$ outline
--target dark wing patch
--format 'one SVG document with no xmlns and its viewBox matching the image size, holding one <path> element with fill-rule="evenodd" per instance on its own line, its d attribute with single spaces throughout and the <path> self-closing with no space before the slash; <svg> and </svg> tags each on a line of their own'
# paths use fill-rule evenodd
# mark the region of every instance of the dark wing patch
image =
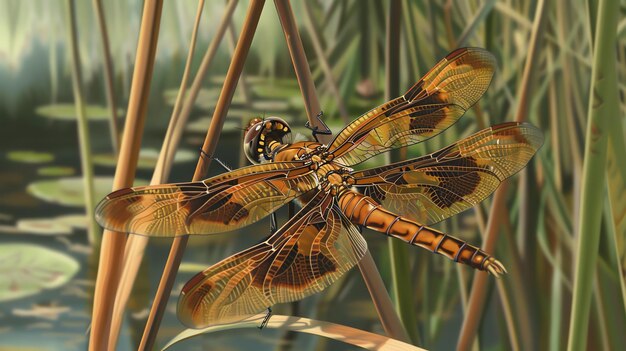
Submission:
<svg viewBox="0 0 626 351">
<path fill-rule="evenodd" d="M 179 318 L 185 325 L 196 328 L 240 320 L 250 315 L 258 313 L 275 304 L 298 300 L 324 289 L 356 264 L 367 250 L 365 240 L 334 204 L 335 200 L 332 195 L 320 192 L 310 202 L 282 227 L 265 241 L 221 261 L 195 276 L 184 287 L 179 300 L 178 311 Z"/>
<path fill-rule="evenodd" d="M 246 167 L 201 181 L 129 188 L 113 192 L 100 202 L 96 209 L 96 220 L 105 228 L 115 231 L 154 236 L 174 236 L 188 234 L 210 234 L 228 231 L 248 225 L 268 215 L 281 206 L 317 186 L 317 181 L 310 168 L 301 161 L 295 162 L 278 162 Z"/>
<path fill-rule="evenodd" d="M 502 181 L 522 169 L 542 145 L 543 139 L 541 131 L 529 124 L 512 122 L 497 125 L 479 132 L 432 154 L 380 167 L 353 173 L 357 187 L 383 205 L 386 209 L 407 217 L 426 225 L 433 224 L 476 205 L 492 193 Z"/>
<path fill-rule="evenodd" d="M 373 109 L 355 120 L 340 132 L 329 146 L 329 151 L 335 155 L 335 162 L 345 166 L 355 165 L 373 156 L 389 150 L 418 143 L 436 135 L 455 123 L 484 93 L 489 85 L 495 69 L 495 59 L 489 52 L 478 48 L 462 48 L 452 52 L 431 69 L 425 76 L 402 96 Z"/>
</svg>

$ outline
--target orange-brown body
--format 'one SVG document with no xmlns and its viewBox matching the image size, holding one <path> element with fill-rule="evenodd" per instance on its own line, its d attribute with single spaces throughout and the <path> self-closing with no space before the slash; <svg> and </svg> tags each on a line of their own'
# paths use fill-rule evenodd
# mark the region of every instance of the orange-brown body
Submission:
<svg viewBox="0 0 626 351">
<path fill-rule="evenodd" d="M 353 224 L 371 229 L 399 239 L 411 245 L 415 245 L 444 256 L 454 261 L 468 265 L 476 269 L 483 270 L 495 269 L 500 274 L 503 267 L 492 257 L 483 251 L 465 241 L 426 226 L 387 210 L 372 198 L 358 192 L 356 188 L 352 187 L 354 180 L 350 174 L 352 169 L 340 166 L 332 161 L 325 152 L 325 146 L 315 142 L 299 142 L 292 144 L 284 144 L 276 143 L 267 146 L 274 156 L 272 161 L 290 161 L 306 159 L 311 159 L 311 166 L 315 171 L 321 187 L 328 187 L 337 198 L 337 203 L 342 211 Z M 299 199 L 305 203 L 310 198 L 305 195 Z"/>
</svg>

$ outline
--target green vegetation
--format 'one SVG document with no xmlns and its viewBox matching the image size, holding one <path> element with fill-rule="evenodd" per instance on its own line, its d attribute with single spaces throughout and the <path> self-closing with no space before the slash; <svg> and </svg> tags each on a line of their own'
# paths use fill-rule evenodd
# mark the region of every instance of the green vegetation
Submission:
<svg viewBox="0 0 626 351">
<path fill-rule="evenodd" d="M 420 348 L 453 350 L 464 332 L 464 347 L 486 349 L 622 349 L 626 341 L 626 211 L 626 6 L 623 1 L 593 0 L 580 2 L 529 0 L 514 1 L 460 0 L 434 2 L 401 0 L 399 35 L 391 36 L 399 45 L 397 88 L 402 93 L 435 63 L 458 45 L 483 47 L 495 54 L 498 70 L 484 97 L 454 126 L 430 142 L 408 148 L 408 158 L 435 150 L 489 125 L 521 118 L 542 129 L 546 142 L 523 174 L 512 178 L 500 195 L 437 226 L 478 246 L 488 244 L 510 273 L 497 281 L 417 248 L 392 246 L 378 234 L 364 231 L 369 247 L 411 339 Z M 18 251 L 21 255 L 7 271 L 18 265 L 58 266 L 63 272 L 40 287 L 29 279 L 15 291 L 0 290 L 0 299 L 30 306 L 32 298 L 45 302 L 60 297 L 58 287 L 87 285 L 91 295 L 95 275 L 73 278 L 79 268 L 95 273 L 99 259 L 42 248 L 57 247 L 61 238 L 71 249 L 85 244 L 88 224 L 83 216 L 63 217 L 92 207 L 111 190 L 118 148 L 105 121 L 117 115 L 123 128 L 122 112 L 128 110 L 143 1 L 102 1 L 113 69 L 109 85 L 93 3 L 75 0 L 75 51 L 71 51 L 69 20 L 63 2 L 9 1 L 0 4 L 0 122 L 3 141 L 0 151 L 0 240 L 0 258 Z M 350 120 L 385 101 L 387 24 L 391 0 L 309 1 L 291 1 L 326 124 L 336 133 L 346 124 L 341 109 L 346 108 Z M 217 135 L 215 155 L 234 168 L 246 164 L 240 153 L 241 129 L 252 116 L 284 116 L 296 133 L 309 137 L 305 107 L 273 1 L 265 4 L 239 83 Z M 146 79 L 147 90 L 135 97 L 136 114 L 146 115 L 132 152 L 142 150 L 136 167 L 139 178 L 146 178 L 158 163 L 158 150 L 177 99 L 198 3 L 166 0 L 163 5 L 152 80 Z M 227 29 L 195 96 L 189 83 L 180 110 L 190 112 L 177 127 L 183 137 L 164 148 L 177 152 L 170 181 L 189 181 L 217 104 L 248 2 L 240 2 L 234 12 L 232 29 Z M 326 291 L 302 302 L 299 315 L 383 334 L 383 328 L 357 268 Z M 190 239 L 184 258 L 175 286 L 202 269 L 262 238 L 268 226 L 266 222 L 218 237 Z M 150 274 L 138 274 L 127 306 L 134 312 L 149 309 L 164 261 L 165 239 L 147 245 L 143 264 L 150 267 Z M 222 1 L 206 1 L 190 66 L 190 82 L 209 44 L 215 40 L 226 4 Z M 137 349 L 146 318 L 133 316 L 119 325 L 132 329 L 130 340 L 125 329 L 120 333 L 120 348 Z M 164 346 L 182 327 L 174 319 L 175 297 L 164 306 L 165 319 L 155 345 Z M 286 349 L 279 334 L 264 334 L 263 349 Z M 226 334 L 219 340 L 241 349 L 251 334 Z M 338 344 L 320 339 L 308 342 L 303 350 L 342 349 Z M 218 333 L 177 344 L 201 347 Z M 12 325 L 10 307 L 0 307 L 0 320 Z M 357 166 L 363 168 L 384 164 L 381 156 Z M 111 114 L 108 94 L 113 94 L 117 114 Z M 482 285 L 482 298 L 472 297 L 475 285 Z M 93 194 L 86 190 L 82 172 L 93 185 Z M 214 174 L 224 172 L 214 162 L 208 172 Z M 288 307 L 277 305 L 278 314 L 290 314 Z M 128 165 L 128 177 L 135 175 L 135 165 Z M 109 261 L 121 265 L 123 254 Z M 81 295 L 87 305 L 93 297 Z"/>
</svg>

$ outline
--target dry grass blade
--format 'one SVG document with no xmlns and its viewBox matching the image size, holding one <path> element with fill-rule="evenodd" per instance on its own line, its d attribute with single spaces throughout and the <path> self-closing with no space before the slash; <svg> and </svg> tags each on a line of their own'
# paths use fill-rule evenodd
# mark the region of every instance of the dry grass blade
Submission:
<svg viewBox="0 0 626 351">
<path fill-rule="evenodd" d="M 115 347 L 117 342 L 123 321 L 125 309 L 141 264 L 149 237 L 145 236 L 131 235 L 128 239 L 125 249 L 122 272 L 118 289 L 117 290 L 112 316 L 109 340 L 109 345 Z M 177 144 L 171 142 L 173 132 L 177 125 L 177 114 L 179 113 L 181 104 L 184 99 L 190 68 L 195 46 L 197 34 L 204 5 L 204 0 L 199 0 L 198 6 L 191 39 L 187 60 L 181 81 L 180 88 L 172 114 L 166 135 L 154 173 L 150 184 L 152 185 L 164 183 L 168 180 L 164 176 L 169 173 L 172 165 L 172 158 L 167 159 L 166 154 L 174 155 Z"/>
<path fill-rule="evenodd" d="M 275 3 L 288 46 L 292 61 L 304 100 L 308 119 L 311 127 L 319 127 L 322 131 L 324 127 L 320 124 L 321 120 L 316 117 L 321 109 L 310 70 L 290 5 L 288 0 L 275 0 Z M 384 284 L 371 255 L 368 250 L 358 265 L 386 333 L 394 338 L 401 340 L 409 340 L 405 330 L 394 309 Z M 319 134 L 318 139 L 324 143 L 330 143 L 331 135 Z"/>
<path fill-rule="evenodd" d="M 542 0 L 537 3 L 533 28 L 530 39 L 530 46 L 521 84 L 515 120 L 521 122 L 527 118 L 533 81 L 539 54 L 540 37 L 547 12 L 546 1 Z M 470 316 L 463 323 L 457 346 L 457 350 L 469 350 L 478 329 L 478 325 L 483 314 L 486 291 L 487 275 L 481 272 L 476 272 L 470 295 L 469 306 L 466 316 Z M 507 187 L 509 182 L 504 182 L 495 192 L 492 203 L 489 220 L 484 238 L 483 249 L 488 252 L 494 251 L 500 225 L 498 218 L 508 214 L 504 213 Z M 531 339 L 526 342 L 533 343 Z"/>
<path fill-rule="evenodd" d="M 145 118 L 159 30 L 163 0 L 147 0 L 144 5 L 130 96 L 121 147 L 114 179 L 113 190 L 131 186 L 134 178 L 141 142 Z M 89 345 L 89 350 L 103 350 L 108 349 L 108 342 L 112 312 L 121 270 L 120 259 L 123 255 L 126 238 L 125 234 L 105 230 L 102 239 L 94 297 L 94 302 L 91 331 Z"/>
<path fill-rule="evenodd" d="M 212 155 L 217 145 L 221 131 L 241 73 L 263 8 L 265 0 L 252 0 L 249 5 L 240 37 L 223 85 L 202 149 L 204 154 Z M 170 251 L 145 328 L 139 348 L 141 350 L 150 350 L 155 342 L 156 336 L 175 278 L 183 254 L 188 240 L 187 235 L 174 238 Z M 193 178 L 194 181 L 203 179 L 211 159 L 200 156 Z"/>
<path fill-rule="evenodd" d="M 306 318 L 280 315 L 272 315 L 265 328 L 276 329 L 283 331 L 289 331 L 305 333 L 324 337 L 349 344 L 367 350 L 392 351 L 423 351 L 426 350 L 391 338 L 357 329 L 342 325 L 321 321 Z M 184 340 L 198 335 L 211 333 L 226 330 L 248 328 L 257 328 L 265 317 L 265 314 L 259 314 L 238 323 L 214 326 L 203 329 L 186 329 L 169 342 L 163 349 L 164 350 Z"/>
</svg>

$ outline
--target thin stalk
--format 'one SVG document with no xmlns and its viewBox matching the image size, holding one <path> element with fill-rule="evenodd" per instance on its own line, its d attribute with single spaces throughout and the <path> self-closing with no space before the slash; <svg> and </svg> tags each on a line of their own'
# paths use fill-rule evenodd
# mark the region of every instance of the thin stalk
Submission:
<svg viewBox="0 0 626 351">
<path fill-rule="evenodd" d="M 147 0 L 144 4 L 136 56 L 127 112 L 118 162 L 114 178 L 113 191 L 131 186 L 134 178 L 142 137 L 152 76 L 163 2 L 162 0 Z M 94 294 L 94 303 L 90 338 L 89 343 L 89 350 L 108 350 L 108 340 L 110 332 L 111 314 L 121 271 L 120 261 L 123 256 L 126 239 L 126 234 L 105 230 L 102 239 L 100 254 L 99 265 Z"/>
<path fill-rule="evenodd" d="M 224 122 L 252 42 L 265 0 L 252 0 L 249 5 L 239 39 L 212 117 L 210 125 L 202 148 L 203 154 L 212 155 L 215 151 Z M 139 350 L 151 350 L 154 344 L 161 320 L 163 316 L 176 275 L 179 266 L 189 237 L 185 235 L 174 238 L 167 261 L 162 274 L 139 348 Z M 197 181 L 205 177 L 207 168 L 211 162 L 210 158 L 200 156 L 192 180 Z"/>
<path fill-rule="evenodd" d="M 408 256 L 408 246 L 404 243 L 390 237 L 388 240 L 392 282 L 392 294 L 395 308 L 412 343 L 416 344 L 420 343 L 415 307 L 413 299 L 414 293 L 410 287 L 411 275 Z M 385 57 L 385 100 L 388 101 L 400 95 L 399 85 L 400 73 L 400 39 L 402 4 L 401 0 L 391 0 L 389 4 L 389 10 L 387 14 Z M 394 152 L 389 155 L 394 162 L 402 160 L 400 152 Z"/>
<path fill-rule="evenodd" d="M 546 8 L 544 0 L 540 0 L 537 4 L 532 32 L 529 40 L 530 45 L 523 75 L 515 120 L 519 122 L 527 119 L 533 80 L 539 55 L 540 37 L 545 20 Z M 468 314 L 469 318 L 464 319 L 457 346 L 457 350 L 469 350 L 478 329 L 478 324 L 483 314 L 487 288 L 487 275 L 482 272 L 476 272 L 470 295 Z M 509 182 L 505 181 L 496 191 L 493 198 L 488 225 L 483 240 L 483 247 L 486 252 L 493 252 L 499 232 L 499 217 L 509 215 L 504 212 L 506 205 L 506 193 Z"/>
<path fill-rule="evenodd" d="M 285 36 L 297 79 L 304 99 L 308 120 L 312 127 L 324 128 L 316 116 L 321 110 L 308 64 L 289 1 L 285 0 L 274 0 Z M 358 265 L 371 296 L 385 332 L 390 336 L 398 340 L 407 341 L 408 337 L 394 309 L 381 277 L 371 255 L 368 250 Z M 321 142 L 327 143 L 331 141 L 331 135 L 318 135 Z"/>
<path fill-rule="evenodd" d="M 562 314 L 563 307 L 562 306 L 563 286 L 561 282 L 563 278 L 561 277 L 562 273 L 560 268 L 562 264 L 562 247 L 558 236 L 557 235 L 555 246 L 555 267 L 552 271 L 552 281 L 550 297 L 550 316 L 549 339 L 548 350 L 555 351 L 561 350 L 561 336 Z"/>
<path fill-rule="evenodd" d="M 607 237 L 610 243 L 609 246 L 613 248 L 613 253 L 615 266 L 619 279 L 620 289 L 623 305 L 626 309 L 626 283 L 624 269 L 620 260 L 621 257 L 620 252 L 620 247 L 618 239 L 624 240 L 616 229 L 615 222 L 613 215 L 614 212 L 612 202 L 608 200 L 612 197 L 608 196 L 605 202 L 605 207 L 604 214 L 607 225 Z"/>
<path fill-rule="evenodd" d="M 243 70 L 240 75 L 238 87 L 246 107 L 251 108 L 252 106 L 252 99 L 250 89 L 247 83 L 246 75 Z M 237 35 L 235 26 L 233 20 L 231 19 L 228 25 L 228 46 L 231 53 L 231 58 L 234 53 L 237 41 Z M 242 128 L 245 127 L 246 121 L 242 117 Z M 245 159 L 244 152 L 239 154 Z"/>
<path fill-rule="evenodd" d="M 230 0 L 227 6 L 215 35 L 203 57 L 197 72 L 191 85 L 188 92 L 188 96 L 184 103 L 180 112 L 177 116 L 175 122 L 169 122 L 177 125 L 172 133 L 171 142 L 174 145 L 178 145 L 182 136 L 183 131 L 189 116 L 194 107 L 194 104 L 202 87 L 203 81 L 226 31 L 231 20 L 234 11 L 238 3 L 238 0 Z M 175 155 L 175 147 L 167 147 L 168 152 L 165 157 L 166 162 L 170 163 L 173 159 Z M 169 169 L 165 169 L 164 178 L 169 178 Z M 166 140 L 169 138 L 166 135 Z"/>
<path fill-rule="evenodd" d="M 104 13 L 101 0 L 93 0 L 94 10 L 95 11 L 99 27 L 101 39 L 104 67 L 105 85 L 107 102 L 110 114 L 109 117 L 109 122 L 113 152 L 116 158 L 119 152 L 119 132 L 117 110 L 117 105 L 115 100 L 113 70 L 109 42 L 108 32 Z"/>
<path fill-rule="evenodd" d="M 580 208 L 578 244 L 576 256 L 574 287 L 568 344 L 569 351 L 586 349 L 589 313 L 593 282 L 598 252 L 604 191 L 605 175 L 609 129 L 614 128 L 619 116 L 615 46 L 619 5 L 616 1 L 599 0 L 597 26 L 595 32 L 594 49 L 588 118 L 583 168 Z"/>
<path fill-rule="evenodd" d="M 520 350 L 520 342 L 515 329 L 515 324 L 513 318 L 512 304 L 508 296 L 505 292 L 506 288 L 502 280 L 497 280 L 496 282 L 498 289 L 500 292 L 499 296 L 501 300 L 501 304 L 503 308 L 503 314 L 505 318 L 508 334 L 510 341 L 510 349 L 515 351 Z"/>
<path fill-rule="evenodd" d="M 66 9 L 68 18 L 67 23 L 67 33 L 72 62 L 72 84 L 77 117 L 81 164 L 84 186 L 86 215 L 89 220 L 88 232 L 87 232 L 89 243 L 93 245 L 98 243 L 100 229 L 95 221 L 94 210 L 95 206 L 93 162 L 91 156 L 91 146 L 89 134 L 89 129 L 82 84 L 81 60 L 78 47 L 77 28 L 74 0 L 67 0 L 66 5 Z"/>
<path fill-rule="evenodd" d="M 341 95 L 337 84 L 332 72 L 330 65 L 325 55 L 318 32 L 314 24 L 309 1 L 305 1 L 303 5 L 305 25 L 310 36 L 311 42 L 321 68 L 325 76 L 328 85 L 335 98 L 343 123 L 349 123 L 349 118 L 347 108 Z"/>
<path fill-rule="evenodd" d="M 491 12 L 495 4 L 496 0 L 487 0 L 481 7 L 477 12 L 474 17 L 470 20 L 468 24 L 459 38 L 456 42 L 457 47 L 462 47 L 466 46 L 469 39 L 475 32 L 479 25 L 484 21 Z"/>
<path fill-rule="evenodd" d="M 112 319 L 109 340 L 109 344 L 112 348 L 116 346 L 123 321 L 124 312 L 140 267 L 148 241 L 148 236 L 130 235 L 125 248 L 122 273 L 116 295 L 114 306 L 112 313 Z M 177 116 L 184 97 L 199 26 L 204 4 L 204 0 L 199 0 L 198 6 L 186 63 L 175 105 L 173 109 L 163 145 L 150 184 L 154 185 L 168 182 L 164 175 L 172 168 L 173 159 L 165 160 L 166 154 L 175 154 L 175 151 L 168 150 L 167 148 L 176 148 L 176 144 L 170 142 L 174 130 L 176 126 Z"/>
</svg>

